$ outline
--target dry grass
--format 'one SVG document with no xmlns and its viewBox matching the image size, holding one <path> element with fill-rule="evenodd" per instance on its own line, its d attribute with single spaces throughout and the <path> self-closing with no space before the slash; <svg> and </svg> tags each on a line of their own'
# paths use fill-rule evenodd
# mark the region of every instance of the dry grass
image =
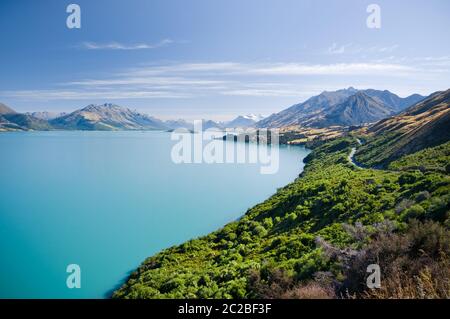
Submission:
<svg viewBox="0 0 450 319">
<path fill-rule="evenodd" d="M 336 298 L 334 287 L 328 284 L 323 284 L 313 281 L 304 284 L 296 282 L 293 278 L 289 276 L 283 270 L 275 269 L 268 273 L 266 279 L 262 279 L 260 272 L 256 271 L 250 275 L 250 288 L 253 292 L 255 298 L 270 299 L 332 299 Z"/>
<path fill-rule="evenodd" d="M 384 281 L 380 289 L 366 290 L 361 296 L 362 298 L 379 299 L 450 299 L 449 266 L 447 260 L 446 262 L 441 264 L 442 268 L 436 272 L 427 267 L 420 271 L 418 275 L 410 276 L 412 275 L 397 271 L 389 275 Z"/>
<path fill-rule="evenodd" d="M 311 282 L 301 286 L 297 286 L 287 291 L 283 294 L 281 296 L 282 299 L 335 299 L 336 297 L 335 293 L 333 288 L 329 286 L 327 287 L 322 286 L 315 282 Z"/>
<path fill-rule="evenodd" d="M 344 285 L 345 289 L 355 293 L 358 298 L 393 299 L 445 299 L 450 298 L 450 232 L 438 223 L 429 221 L 424 223 L 413 222 L 405 235 L 393 234 L 385 234 L 373 240 L 369 246 L 359 253 L 357 257 L 351 261 L 347 274 L 347 280 Z M 375 289 L 370 289 L 365 286 L 366 266 L 373 263 L 379 264 L 381 269 L 381 288 Z"/>
</svg>

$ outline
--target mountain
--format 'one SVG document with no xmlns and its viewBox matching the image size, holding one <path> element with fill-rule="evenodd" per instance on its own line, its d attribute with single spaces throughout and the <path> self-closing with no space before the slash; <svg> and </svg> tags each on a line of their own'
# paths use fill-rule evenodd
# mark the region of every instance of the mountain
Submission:
<svg viewBox="0 0 450 319">
<path fill-rule="evenodd" d="M 18 113 L 6 105 L 2 103 L 0 103 L 0 115 L 11 114 L 15 114 Z"/>
<path fill-rule="evenodd" d="M 385 119 L 378 122 L 368 128 L 369 137 L 366 144 L 361 147 L 356 154 L 356 160 L 367 165 L 383 167 L 394 160 L 404 155 L 410 154 L 420 150 L 438 145 L 450 139 L 450 89 L 445 91 L 434 93 L 427 98 L 410 107 L 399 114 Z"/>
<path fill-rule="evenodd" d="M 250 114 L 243 116 L 239 116 L 234 119 L 230 121 L 225 123 L 225 126 L 229 128 L 233 128 L 242 127 L 242 128 L 249 127 L 254 127 L 257 122 L 262 120 L 263 118 L 261 115 Z"/>
<path fill-rule="evenodd" d="M 172 130 L 182 128 L 190 130 L 194 129 L 193 123 L 180 119 L 163 121 L 145 114 L 140 113 L 114 104 L 107 103 L 99 105 L 92 104 L 70 113 L 34 112 L 30 112 L 22 114 L 17 112 L 5 105 L 0 103 L 0 130 L 46 130 L 52 129 L 67 130 Z M 202 120 L 203 130 L 214 128 L 223 130 L 226 126 L 226 122 L 217 122 L 210 120 Z M 255 115 L 248 115 L 241 118 L 254 124 L 262 117 Z"/>
<path fill-rule="evenodd" d="M 399 112 L 425 98 L 426 97 L 418 94 L 413 94 L 407 97 L 402 98 L 395 94 L 387 90 L 380 90 L 368 89 L 363 91 L 365 93 L 376 100 L 389 106 L 397 112 Z"/>
<path fill-rule="evenodd" d="M 318 114 L 323 111 L 334 105 L 341 103 L 350 96 L 356 93 L 358 91 L 352 87 L 332 92 L 325 91 L 318 95 L 310 98 L 306 101 L 292 106 L 278 113 L 272 115 L 258 122 L 256 126 L 260 128 L 269 127 L 278 127 L 296 125 L 301 125 L 302 121 L 303 120 L 313 115 Z"/>
<path fill-rule="evenodd" d="M 173 130 L 178 129 L 184 128 L 185 129 L 192 130 L 193 128 L 193 123 L 187 121 L 183 119 L 179 119 L 177 120 L 166 120 L 164 123 L 168 128 Z"/>
<path fill-rule="evenodd" d="M 212 121 L 214 120 L 202 120 L 202 128 L 203 130 L 212 129 L 223 129 L 224 127 L 223 123 Z"/>
<path fill-rule="evenodd" d="M 402 98 L 391 92 L 386 90 L 383 91 L 371 89 L 365 90 L 358 90 L 350 86 L 349 88 L 330 92 L 326 91 L 303 102 L 292 106 L 278 113 L 272 115 L 256 124 L 257 127 L 273 127 L 294 126 L 321 127 L 333 125 L 359 125 L 368 121 L 376 121 L 400 111 L 424 98 L 423 96 L 416 94 Z M 339 116 L 338 111 L 346 111 L 345 115 Z M 356 98 L 350 98 L 359 93 L 364 93 Z M 373 111 L 370 107 L 374 107 Z"/>
<path fill-rule="evenodd" d="M 252 114 L 244 116 L 239 116 L 233 120 L 228 122 L 215 122 L 217 121 L 202 119 L 202 130 L 213 129 L 238 128 L 252 127 L 256 124 L 257 120 L 263 118 L 259 115 L 255 115 Z M 184 128 L 190 130 L 194 130 L 194 123 L 186 121 L 182 119 L 177 120 L 168 120 L 163 123 L 169 128 L 173 130 L 175 129 Z"/>
<path fill-rule="evenodd" d="M 43 120 L 27 114 L 18 113 L 9 107 L 4 104 L 0 104 L 0 129 L 3 130 L 47 130 L 51 128 L 47 121 Z"/>
<path fill-rule="evenodd" d="M 113 104 L 106 103 L 101 105 L 95 105 L 91 104 L 86 107 L 63 116 L 53 119 L 49 121 L 53 127 L 58 129 L 81 130 L 164 130 L 169 128 L 162 121 L 147 115 Z"/>
<path fill-rule="evenodd" d="M 15 114 L 15 111 L 10 108 L 4 104 L 0 103 L 0 131 L 11 130 L 22 130 L 22 128 L 16 124 L 12 123 L 3 116 L 4 115 L 11 114 Z"/>
<path fill-rule="evenodd" d="M 66 115 L 68 113 L 62 112 L 54 112 L 41 111 L 37 112 L 28 112 L 24 114 L 28 115 L 33 116 L 33 117 L 44 120 L 48 121 L 53 119 L 59 117 Z"/>
<path fill-rule="evenodd" d="M 47 121 L 25 114 L 20 113 L 16 113 L 14 114 L 3 114 L 2 116 L 8 121 L 17 125 L 23 129 L 26 130 L 47 130 L 51 129 L 51 127 Z"/>
<path fill-rule="evenodd" d="M 344 102 L 332 107 L 318 116 L 313 117 L 310 121 L 305 122 L 307 126 L 316 127 L 326 127 L 335 125 L 344 126 L 356 126 L 365 123 L 375 122 L 392 114 L 395 113 L 395 110 L 381 101 L 371 97 L 362 91 L 360 91 L 345 100 Z"/>
</svg>

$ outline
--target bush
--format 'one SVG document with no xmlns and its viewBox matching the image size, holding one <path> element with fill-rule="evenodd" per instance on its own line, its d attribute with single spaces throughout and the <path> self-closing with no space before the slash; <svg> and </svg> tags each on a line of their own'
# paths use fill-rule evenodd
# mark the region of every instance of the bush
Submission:
<svg viewBox="0 0 450 319">
<path fill-rule="evenodd" d="M 399 178 L 399 183 L 400 185 L 411 184 L 415 183 L 418 179 L 418 176 L 419 174 L 412 172 L 402 174 Z"/>
<path fill-rule="evenodd" d="M 267 273 L 265 278 L 261 278 L 261 273 L 257 271 L 252 271 L 249 277 L 249 288 L 252 297 L 266 299 L 329 299 L 336 298 L 333 286 L 332 285 L 311 281 L 306 283 L 296 282 L 294 278 L 290 276 L 284 271 L 280 269 L 272 269 Z"/>
<path fill-rule="evenodd" d="M 425 213 L 425 209 L 421 206 L 417 204 L 412 206 L 404 212 L 404 219 L 408 219 L 413 218 L 418 219 L 422 218 Z"/>
<path fill-rule="evenodd" d="M 258 237 L 262 237 L 266 235 L 267 234 L 267 230 L 261 225 L 256 226 L 253 230 L 253 234 Z"/>
<path fill-rule="evenodd" d="M 351 294 L 364 298 L 450 298 L 450 232 L 437 223 L 432 221 L 421 223 L 417 221 L 412 221 L 405 235 L 391 233 L 387 234 L 380 234 L 364 249 L 358 252 L 357 256 L 348 264 L 345 281 L 341 288 L 341 293 L 345 294 L 348 290 Z M 380 265 L 382 280 L 380 289 L 372 290 L 366 287 L 366 267 L 370 264 L 376 264 Z"/>
</svg>

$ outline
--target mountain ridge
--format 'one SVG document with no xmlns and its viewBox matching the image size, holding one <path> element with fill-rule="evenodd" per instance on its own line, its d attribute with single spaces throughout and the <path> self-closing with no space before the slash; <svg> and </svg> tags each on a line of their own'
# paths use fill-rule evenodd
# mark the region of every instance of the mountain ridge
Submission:
<svg viewBox="0 0 450 319">
<path fill-rule="evenodd" d="M 216 128 L 220 129 L 253 127 L 258 128 L 270 128 L 294 126 L 317 128 L 340 126 L 358 126 L 362 124 L 374 122 L 400 112 L 407 106 L 416 101 L 423 99 L 421 95 L 415 94 L 402 98 L 387 90 L 382 91 L 373 89 L 360 90 L 350 87 L 334 91 L 325 91 L 302 102 L 262 119 L 260 115 L 240 115 L 230 121 L 220 122 L 209 120 L 203 120 L 203 129 Z M 69 113 L 34 112 L 18 113 L 4 104 L 0 104 L 0 129 L 5 130 L 47 130 L 51 129 L 70 130 L 171 130 L 180 128 L 193 129 L 193 124 L 184 120 L 171 120 L 163 121 L 151 116 L 111 103 L 92 104 Z"/>
<path fill-rule="evenodd" d="M 368 127 L 367 132 L 368 136 L 367 143 L 360 148 L 355 155 L 357 160 L 368 165 L 384 167 L 392 161 L 402 156 L 430 147 L 436 146 L 450 139 L 450 103 L 450 89 L 433 93 L 427 98 L 411 106 L 402 112 L 398 114 L 380 121 Z"/>
<path fill-rule="evenodd" d="M 256 123 L 257 127 L 262 128 L 267 127 L 271 128 L 287 126 L 293 126 L 320 127 L 336 125 L 344 126 L 349 125 L 358 125 L 363 124 L 362 119 L 368 119 L 375 121 L 396 113 L 424 98 L 423 96 L 417 94 L 413 94 L 405 98 L 401 98 L 395 94 L 387 90 L 382 91 L 373 89 L 360 90 L 351 87 L 335 91 L 325 91 L 308 99 L 304 102 L 292 106 L 286 109 L 272 115 Z M 372 99 L 369 103 L 376 106 L 376 117 L 367 108 L 366 115 L 362 116 L 360 121 L 356 121 L 349 118 L 343 119 L 331 113 L 337 109 L 335 107 L 346 102 L 350 104 L 354 102 L 348 98 L 361 92 Z"/>
</svg>

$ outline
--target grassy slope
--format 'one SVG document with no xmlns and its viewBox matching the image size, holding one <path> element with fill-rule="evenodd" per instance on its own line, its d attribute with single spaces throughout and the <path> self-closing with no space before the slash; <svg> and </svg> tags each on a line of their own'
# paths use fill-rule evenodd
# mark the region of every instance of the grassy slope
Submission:
<svg viewBox="0 0 450 319">
<path fill-rule="evenodd" d="M 310 279 L 317 271 L 329 271 L 338 282 L 344 280 L 343 265 L 327 255 L 317 239 L 321 238 L 331 245 L 343 249 L 357 249 L 365 243 L 349 235 L 346 225 L 361 222 L 370 231 L 383 221 L 390 220 L 400 229 L 405 229 L 408 218 L 433 219 L 448 224 L 448 210 L 450 198 L 450 177 L 440 170 L 426 171 L 387 171 L 367 169 L 356 169 L 348 163 L 347 157 L 350 149 L 357 144 L 353 138 L 341 138 L 316 148 L 308 157 L 305 170 L 300 178 L 280 190 L 269 199 L 249 210 L 239 221 L 231 223 L 211 234 L 165 250 L 148 259 L 132 274 L 127 283 L 114 293 L 115 298 L 233 298 L 256 297 L 250 285 L 249 274 L 255 269 L 262 275 L 266 269 L 278 268 L 299 282 Z M 401 161 L 391 164 L 397 168 L 406 166 Z"/>
</svg>

